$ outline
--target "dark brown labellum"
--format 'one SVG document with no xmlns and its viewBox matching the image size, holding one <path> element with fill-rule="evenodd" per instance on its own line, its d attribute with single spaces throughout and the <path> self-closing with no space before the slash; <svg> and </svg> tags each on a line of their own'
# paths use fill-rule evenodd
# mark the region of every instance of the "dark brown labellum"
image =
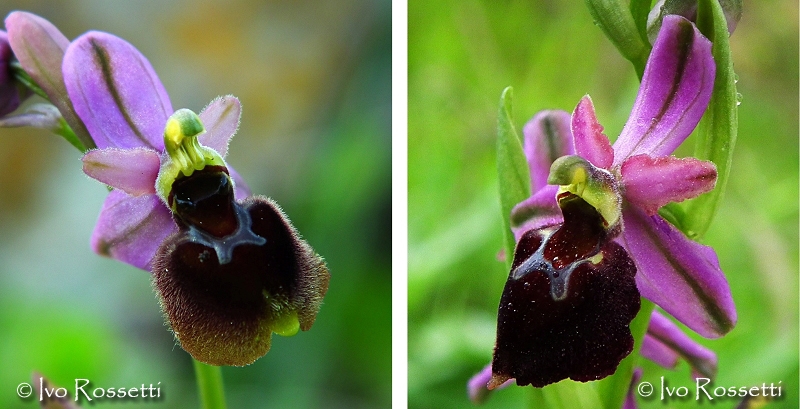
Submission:
<svg viewBox="0 0 800 409">
<path fill-rule="evenodd" d="M 593 208 L 575 195 L 559 200 L 564 216 L 564 224 L 547 229 L 528 231 L 517 244 L 513 265 L 503 292 L 499 308 L 497 338 L 492 365 L 493 376 L 489 385 L 490 389 L 514 377 L 518 385 L 541 387 L 568 378 L 579 381 L 597 380 L 614 373 L 620 361 L 632 351 L 634 342 L 628 326 L 640 308 L 640 299 L 634 278 L 637 269 L 623 247 L 613 242 L 602 227 L 602 219 Z"/>
<path fill-rule="evenodd" d="M 265 197 L 251 197 L 241 203 L 234 202 L 232 194 L 214 173 L 194 172 L 201 177 L 182 186 L 194 185 L 182 192 L 173 192 L 182 228 L 161 245 L 154 263 L 154 282 L 165 314 L 182 347 L 197 360 L 214 365 L 247 365 L 264 355 L 270 348 L 271 335 L 280 321 L 293 313 L 301 330 L 308 330 L 312 325 L 328 287 L 329 275 L 324 262 L 300 236 L 277 205 Z M 219 224 L 230 223 L 213 212 L 216 207 L 223 211 L 229 205 L 236 223 L 232 233 L 225 236 L 217 236 Z M 230 204 L 221 203 L 220 196 L 230 196 Z M 185 196 L 185 191 L 200 192 L 198 196 Z M 190 215 L 182 214 L 180 209 L 189 209 Z M 183 204 L 179 201 L 195 203 Z"/>
</svg>

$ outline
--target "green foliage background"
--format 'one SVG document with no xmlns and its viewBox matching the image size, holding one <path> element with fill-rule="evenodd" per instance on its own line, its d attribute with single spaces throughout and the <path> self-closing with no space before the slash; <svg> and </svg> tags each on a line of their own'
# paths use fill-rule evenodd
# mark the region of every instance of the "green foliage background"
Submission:
<svg viewBox="0 0 800 409">
<path fill-rule="evenodd" d="M 109 31 L 131 42 L 149 59 L 169 93 L 174 108 L 186 107 L 198 112 L 216 95 L 235 94 L 243 103 L 243 116 L 239 132 L 230 145 L 228 159 L 256 193 L 274 197 L 312 246 L 326 258 L 333 279 L 314 327 L 291 338 L 273 337 L 272 351 L 254 364 L 243 368 L 223 367 L 228 408 L 360 408 L 389 407 L 391 400 L 391 320 L 390 225 L 391 5 L 389 1 L 348 0 L 335 2 L 295 1 L 197 1 L 9 0 L 0 4 L 0 17 L 15 9 L 25 9 L 49 19 L 71 40 L 89 29 Z M 90 379 L 95 387 L 129 387 L 160 382 L 162 400 L 99 401 L 88 407 L 198 408 L 191 358 L 175 343 L 161 315 L 148 273 L 91 253 L 89 238 L 107 190 L 103 185 L 82 175 L 80 154 L 65 141 L 42 130 L 0 128 L 0 375 L 0 408 L 35 408 L 39 402 L 15 396 L 16 385 L 30 381 L 33 370 L 45 374 L 54 384 L 72 389 L 76 378 Z"/>
<path fill-rule="evenodd" d="M 509 85 L 514 86 L 514 117 L 518 129 L 540 109 L 562 109 L 570 112 L 585 93 L 592 95 L 599 119 L 613 140 L 623 127 L 639 86 L 631 64 L 624 60 L 593 23 L 583 2 L 446 0 L 435 2 L 409 1 L 409 347 L 409 406 L 413 408 L 467 408 L 466 380 L 491 360 L 497 305 L 508 272 L 496 256 L 503 243 L 495 163 L 496 113 L 501 90 Z M 703 242 L 716 249 L 731 286 L 739 315 L 738 326 L 724 338 L 709 341 L 690 334 L 719 355 L 719 374 L 714 386 L 753 386 L 781 382 L 783 397 L 766 407 L 798 407 L 798 4 L 791 0 L 746 3 L 743 18 L 730 41 L 742 99 L 739 114 L 739 133 L 727 190 L 722 206 Z M 643 361 L 644 379 L 659 387 L 661 375 L 669 387 L 693 386 L 688 367 L 683 361 L 674 372 Z M 493 394 L 484 407 L 526 407 L 526 388 L 511 387 Z M 694 399 L 671 399 L 666 405 L 655 396 L 639 400 L 640 407 L 696 407 Z M 693 147 L 691 138 L 676 154 L 689 156 Z M 721 407 L 735 407 L 735 401 L 725 397 Z"/>
</svg>

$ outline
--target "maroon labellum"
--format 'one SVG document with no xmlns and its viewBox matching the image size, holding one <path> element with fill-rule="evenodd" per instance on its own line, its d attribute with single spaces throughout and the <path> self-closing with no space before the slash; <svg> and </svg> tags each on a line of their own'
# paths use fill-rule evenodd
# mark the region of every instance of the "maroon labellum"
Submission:
<svg viewBox="0 0 800 409">
<path fill-rule="evenodd" d="M 564 224 L 527 231 L 517 244 L 511 271 L 500 300 L 496 345 L 492 365 L 490 390 L 513 378 L 520 385 L 544 386 L 568 378 L 583 382 L 600 379 L 614 373 L 620 361 L 632 351 L 634 341 L 628 326 L 640 308 L 640 299 L 634 278 L 636 271 L 635 265 L 622 247 L 611 240 L 599 213 L 578 196 L 567 193 L 558 198 L 564 217 Z"/>
<path fill-rule="evenodd" d="M 286 326 L 299 325 L 299 329 L 307 330 L 312 326 L 328 286 L 329 274 L 323 261 L 301 237 L 277 205 L 265 197 L 255 196 L 238 203 L 234 200 L 231 182 L 225 167 L 210 166 L 187 177 L 180 177 L 173 184 L 170 201 L 180 229 L 160 246 L 154 264 L 154 283 L 171 326 L 182 347 L 197 360 L 214 365 L 248 365 L 269 351 L 272 332 L 293 334 Z"/>
</svg>

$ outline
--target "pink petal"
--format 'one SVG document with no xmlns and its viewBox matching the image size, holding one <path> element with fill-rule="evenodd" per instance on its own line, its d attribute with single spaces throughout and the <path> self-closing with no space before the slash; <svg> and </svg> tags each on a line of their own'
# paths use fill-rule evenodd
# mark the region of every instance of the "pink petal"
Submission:
<svg viewBox="0 0 800 409">
<path fill-rule="evenodd" d="M 109 194 L 104 203 L 91 238 L 91 247 L 98 254 L 116 259 L 150 272 L 152 260 L 161 243 L 170 235 L 178 230 L 170 212 L 156 195 L 146 195 L 135 197 L 118 190 L 113 190 Z"/>
<path fill-rule="evenodd" d="M 66 52 L 63 64 L 64 81 L 68 92 L 77 112 L 99 148 L 114 147 L 124 148 L 147 147 L 160 152 L 164 150 L 163 133 L 167 119 L 173 112 L 167 93 L 147 59 L 132 45 L 113 35 L 100 32 L 88 32 L 72 42 Z"/>
<path fill-rule="evenodd" d="M 665 17 L 645 70 L 639 91 L 631 115 L 614 146 L 614 164 L 621 164 L 627 157 L 639 154 L 649 154 L 653 156 L 663 156 L 671 154 L 689 135 L 696 126 L 706 109 L 712 92 L 715 75 L 715 66 L 711 51 L 711 44 L 692 23 L 682 17 L 671 15 Z"/>
<path fill-rule="evenodd" d="M 5 25 L 8 31 L 8 38 L 15 55 L 24 69 L 46 94 L 51 102 L 58 108 L 65 120 L 84 144 L 91 148 L 89 133 L 75 111 L 69 98 L 62 74 L 62 64 L 65 52 L 70 42 L 55 26 L 45 19 L 30 13 L 20 11 L 16 11 L 9 14 L 5 21 Z"/>
<path fill-rule="evenodd" d="M 28 126 L 33 127 L 50 130 L 54 132 L 60 131 L 62 116 L 58 109 L 54 105 L 47 103 L 35 103 L 27 106 L 23 112 L 17 114 L 4 116 L 0 120 L 0 127 L 24 127 Z"/>
<path fill-rule="evenodd" d="M 0 70 L 0 117 L 7 115 L 17 109 L 21 103 L 21 99 L 27 95 L 27 89 L 21 89 L 13 79 L 11 71 L 7 68 L 14 58 L 13 52 L 10 44 L 8 40 L 8 34 L 4 31 L 0 30 L 0 67 L 5 68 Z"/>
<path fill-rule="evenodd" d="M 624 230 L 619 242 L 626 248 L 637 267 L 636 281 L 641 295 L 657 304 L 667 312 L 690 328 L 704 337 L 713 338 L 719 337 L 730 331 L 736 323 L 737 317 L 729 286 L 713 249 L 690 240 L 681 232 L 657 215 L 649 216 L 639 209 L 626 205 L 623 209 Z"/>
<path fill-rule="evenodd" d="M 200 135 L 198 139 L 201 144 L 217 151 L 222 157 L 226 157 L 229 142 L 238 129 L 241 115 L 241 105 L 237 97 L 229 95 L 223 97 L 219 97 L 215 99 L 205 107 L 199 116 L 206 129 L 206 133 Z"/>
<path fill-rule="evenodd" d="M 612 164 L 614 152 L 607 136 L 603 134 L 603 128 L 597 120 L 591 98 L 587 94 L 581 100 L 573 112 L 571 126 L 575 147 L 575 154 L 582 157 L 592 163 L 594 166 L 606 169 L 610 168 Z"/>
<path fill-rule="evenodd" d="M 555 225 L 563 222 L 563 217 L 555 196 L 559 187 L 554 185 L 546 185 L 532 196 L 516 205 L 512 210 L 511 215 L 511 228 L 515 236 L 515 241 L 518 241 L 526 231 Z"/>
<path fill-rule="evenodd" d="M 234 183 L 234 198 L 238 201 L 243 200 L 251 195 L 251 191 L 249 187 L 244 180 L 236 170 L 232 167 L 228 165 L 228 170 L 231 177 Z"/>
<path fill-rule="evenodd" d="M 132 196 L 138 196 L 148 194 L 155 194 L 155 183 L 160 165 L 160 156 L 156 151 L 145 148 L 124 149 L 114 148 L 91 150 L 82 158 L 84 173 L 93 178 L 114 188 L 122 190 Z"/>
<path fill-rule="evenodd" d="M 622 409 L 637 409 L 638 407 L 636 403 L 636 397 L 639 393 L 635 391 L 639 384 L 642 374 L 642 368 L 636 368 L 633 373 L 631 381 L 625 402 L 623 404 Z"/>
<path fill-rule="evenodd" d="M 523 128 L 524 141 L 523 148 L 531 171 L 531 191 L 534 195 L 538 190 L 546 186 L 551 164 L 561 156 L 573 154 L 572 134 L 570 130 L 570 116 L 566 111 L 549 110 L 537 113 Z"/>
<path fill-rule="evenodd" d="M 488 383 L 492 376 L 492 368 L 491 364 L 488 364 L 479 372 L 472 377 L 468 382 L 467 387 L 468 395 L 471 401 L 476 404 L 482 403 L 487 399 L 490 392 L 491 392 L 487 387 Z M 510 379 L 492 390 L 496 390 L 504 388 L 513 383 L 514 379 Z"/>
<path fill-rule="evenodd" d="M 675 367 L 676 362 L 672 362 L 672 366 L 664 366 L 659 360 L 671 356 L 684 358 L 692 368 L 694 377 L 704 377 L 712 379 L 717 375 L 717 358 L 714 352 L 704 347 L 687 336 L 679 327 L 666 317 L 657 311 L 653 311 L 645 339 L 642 348 L 642 355 L 661 365 L 671 369 Z M 666 348 L 667 352 L 654 350 L 647 342 L 648 337 L 654 343 L 658 344 L 660 348 Z M 652 355 L 658 351 L 659 356 L 655 359 L 647 355 Z"/>
<path fill-rule="evenodd" d="M 680 357 L 676 352 L 653 336 L 646 333 L 643 339 L 640 353 L 644 357 L 653 362 L 667 369 L 675 369 L 678 363 Z"/>
<path fill-rule="evenodd" d="M 671 202 L 679 202 L 699 195 L 713 189 L 715 185 L 717 174 L 715 165 L 711 162 L 699 160 L 695 158 L 676 158 L 671 156 L 654 158 L 647 155 L 636 155 L 629 158 L 623 162 L 620 171 L 625 192 L 625 198 L 638 207 L 643 208 L 648 215 L 655 215 L 659 208 Z"/>
</svg>

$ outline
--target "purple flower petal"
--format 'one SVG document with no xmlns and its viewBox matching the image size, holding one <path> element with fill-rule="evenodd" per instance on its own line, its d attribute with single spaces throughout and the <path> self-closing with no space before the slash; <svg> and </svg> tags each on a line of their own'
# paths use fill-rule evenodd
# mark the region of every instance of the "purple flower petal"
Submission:
<svg viewBox="0 0 800 409">
<path fill-rule="evenodd" d="M 33 127 L 50 130 L 54 132 L 59 131 L 62 117 L 59 111 L 54 105 L 47 103 L 32 104 L 26 108 L 24 112 L 18 114 L 5 116 L 0 119 L 0 127 L 24 127 L 28 126 Z"/>
<path fill-rule="evenodd" d="M 555 225 L 563 222 L 562 212 L 558 206 L 556 198 L 558 186 L 552 185 L 546 185 L 529 198 L 518 204 L 512 209 L 511 216 L 511 227 L 517 243 L 526 231 Z"/>
<path fill-rule="evenodd" d="M 694 377 L 704 377 L 712 379 L 717 375 L 717 357 L 713 352 L 689 338 L 679 327 L 666 317 L 657 311 L 653 311 L 645 339 L 642 348 L 642 355 L 667 368 L 674 368 L 678 356 L 683 357 L 692 367 Z M 671 366 L 662 364 L 671 362 Z M 649 345 L 647 339 L 651 339 Z"/>
<path fill-rule="evenodd" d="M 671 156 L 654 158 L 647 155 L 636 155 L 629 158 L 622 163 L 620 171 L 625 191 L 625 198 L 638 207 L 643 208 L 648 215 L 655 215 L 659 208 L 671 202 L 676 202 L 695 197 L 714 188 L 717 175 L 716 168 L 712 162 L 702 161 L 695 158 L 676 158 Z"/>
<path fill-rule="evenodd" d="M 76 113 L 68 96 L 62 73 L 62 63 L 69 41 L 59 30 L 48 21 L 31 13 L 15 11 L 6 18 L 5 25 L 8 31 L 8 38 L 15 55 L 24 69 L 47 95 L 50 101 L 58 108 L 65 120 L 84 144 L 91 148 L 89 133 L 81 120 Z"/>
<path fill-rule="evenodd" d="M 150 271 L 152 260 L 161 243 L 169 236 L 178 230 L 170 212 L 159 198 L 155 195 L 146 195 L 135 197 L 118 190 L 114 190 L 109 193 L 105 201 L 91 239 L 91 248 L 99 254 L 119 260 L 144 270 Z"/>
<path fill-rule="evenodd" d="M 0 30 L 0 117 L 4 116 L 9 113 L 14 111 L 19 105 L 21 100 L 17 85 L 13 80 L 11 72 L 8 68 L 13 58 L 13 53 L 9 42 L 7 32 Z"/>
<path fill-rule="evenodd" d="M 160 152 L 164 150 L 163 137 L 164 127 L 168 118 L 173 112 L 167 93 L 147 59 L 129 43 L 113 35 L 100 32 L 89 32 L 76 39 L 68 48 L 64 57 L 63 72 L 67 90 L 78 114 L 83 121 L 99 148 L 114 147 L 124 148 L 147 147 Z"/>
<path fill-rule="evenodd" d="M 229 174 L 234 182 L 234 197 L 236 201 L 243 200 L 251 195 L 251 191 L 249 187 L 244 180 L 236 170 L 233 167 L 229 166 L 228 167 Z"/>
<path fill-rule="evenodd" d="M 627 394 L 625 402 L 623 404 L 622 409 L 637 409 L 636 399 L 636 395 L 635 391 L 638 386 L 639 381 L 642 375 L 642 368 L 636 368 L 633 373 L 630 386 Z"/>
<path fill-rule="evenodd" d="M 667 369 L 675 369 L 680 358 L 678 354 L 656 338 L 646 333 L 643 339 L 640 353 L 644 357 Z"/>
<path fill-rule="evenodd" d="M 711 51 L 711 44 L 692 23 L 682 17 L 671 15 L 665 18 L 644 72 L 642 82 L 630 117 L 614 146 L 614 164 L 621 164 L 627 157 L 639 154 L 649 154 L 653 156 L 663 156 L 671 154 L 688 136 L 696 126 L 707 107 L 712 91 L 715 74 L 715 66 Z"/>
<path fill-rule="evenodd" d="M 637 284 L 642 296 L 661 306 L 664 310 L 696 332 L 705 337 L 712 338 L 720 337 L 732 329 L 735 324 L 737 317 L 729 286 L 713 249 L 690 240 L 682 233 L 659 216 L 649 216 L 639 209 L 626 205 L 623 209 L 624 231 L 620 240 L 636 263 L 638 271 L 636 278 Z"/>
<path fill-rule="evenodd" d="M 211 148 L 218 152 L 222 157 L 226 157 L 229 142 L 238 129 L 241 113 L 241 105 L 237 97 L 229 95 L 223 97 L 219 97 L 215 99 L 205 107 L 199 116 L 206 129 L 206 133 L 202 134 L 198 137 L 199 142 L 203 145 Z"/>
<path fill-rule="evenodd" d="M 592 163 L 594 166 L 606 169 L 610 168 L 612 164 L 614 152 L 607 136 L 603 134 L 603 128 L 597 120 L 591 98 L 587 95 L 581 99 L 572 116 L 571 128 L 574 139 L 575 153 Z"/>
<path fill-rule="evenodd" d="M 548 110 L 537 113 L 523 128 L 524 141 L 523 148 L 530 168 L 531 180 L 531 191 L 534 195 L 538 190 L 546 186 L 551 164 L 561 156 L 573 154 L 572 134 L 570 128 L 570 116 L 566 111 Z"/>
<path fill-rule="evenodd" d="M 145 148 L 124 149 L 114 148 L 91 150 L 82 158 L 84 173 L 93 178 L 114 188 L 122 190 L 132 196 L 138 196 L 148 194 L 155 194 L 155 184 L 160 166 L 160 155 L 156 151 Z"/>
<path fill-rule="evenodd" d="M 468 395 L 471 401 L 476 404 L 482 403 L 487 399 L 490 391 L 487 386 L 492 376 L 492 368 L 491 363 L 484 367 L 481 371 L 474 375 L 468 382 L 467 387 Z M 492 390 L 503 389 L 514 382 L 514 378 L 507 381 Z"/>
</svg>

